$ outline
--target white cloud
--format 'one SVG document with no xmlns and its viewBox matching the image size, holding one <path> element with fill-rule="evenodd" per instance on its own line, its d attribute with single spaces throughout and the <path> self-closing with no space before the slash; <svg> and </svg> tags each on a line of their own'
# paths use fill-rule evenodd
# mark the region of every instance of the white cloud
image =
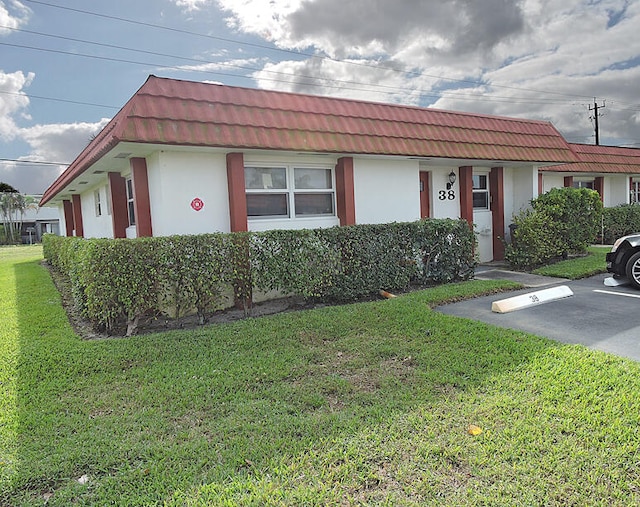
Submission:
<svg viewBox="0 0 640 507">
<path fill-rule="evenodd" d="M 54 166 L 46 165 L 15 163 L 2 163 L 0 166 L 0 181 L 7 183 L 16 188 L 19 192 L 29 194 L 42 194 L 44 191 L 55 179 L 62 172 L 63 168 Z"/>
<path fill-rule="evenodd" d="M 0 1 L 0 35 L 5 35 L 11 33 L 11 29 L 18 28 L 26 23 L 30 17 L 31 11 L 30 9 L 20 2 L 16 0 L 11 0 L 8 2 Z"/>
<path fill-rule="evenodd" d="M 108 123 L 109 119 L 105 118 L 95 123 L 82 122 L 80 123 L 36 125 L 31 127 L 20 129 L 19 136 L 31 146 L 31 152 L 28 159 L 34 160 L 51 161 L 69 163 L 87 146 L 92 138 Z"/>
<path fill-rule="evenodd" d="M 99 132 L 109 120 L 103 119 L 95 123 L 83 123 L 38 125 L 27 128 L 18 129 L 16 137 L 28 143 L 31 148 L 30 154 L 19 158 L 23 161 L 50 162 L 70 163 L 90 141 L 91 137 Z M 23 193 L 36 194 L 42 193 L 62 172 L 66 166 L 62 165 L 58 166 L 45 164 L 5 163 L 0 165 L 0 180 L 9 183 Z"/>
<path fill-rule="evenodd" d="M 182 65 L 177 68 L 182 71 L 212 73 L 225 73 L 241 71 L 253 71 L 259 68 L 261 64 L 261 59 L 257 58 L 250 58 L 246 59 L 229 59 L 218 62 L 208 61 L 199 64 Z M 158 69 L 161 70 L 166 70 L 175 71 L 176 67 L 172 67 L 169 69 Z"/>
<path fill-rule="evenodd" d="M 175 4 L 178 6 L 188 11 L 198 10 L 203 6 L 211 2 L 208 0 L 175 0 Z"/>
<path fill-rule="evenodd" d="M 300 43 L 290 40 L 286 42 L 289 28 L 288 16 L 298 11 L 303 4 L 303 0 L 216 0 L 219 7 L 231 14 L 226 20 L 228 25 L 233 29 L 247 33 L 256 34 L 265 39 L 283 46 L 298 47 Z M 305 2 L 310 5 L 313 2 Z"/>
<path fill-rule="evenodd" d="M 392 102 L 417 105 L 421 99 L 416 91 L 422 78 L 416 78 L 402 71 L 402 66 L 397 70 L 392 63 L 386 61 L 383 67 L 376 60 L 365 60 L 339 61 L 323 58 L 311 58 L 303 61 L 287 61 L 266 64 L 262 70 L 252 75 L 260 88 L 271 89 L 300 93 L 306 93 L 380 102 Z"/>
<path fill-rule="evenodd" d="M 31 84 L 35 76 L 32 72 L 25 75 L 22 71 L 18 71 L 11 73 L 5 73 L 0 69 L 0 140 L 5 141 L 10 141 L 15 138 L 18 128 L 14 120 L 15 116 L 19 114 L 27 114 L 23 111 L 29 106 L 29 98 L 24 94 L 23 89 Z"/>
<path fill-rule="evenodd" d="M 265 63 L 262 70 L 253 74 L 259 86 L 273 89 L 423 105 L 459 110 L 550 120 L 572 141 L 592 142 L 593 129 L 587 108 L 595 97 L 608 100 L 601 123 L 601 138 L 624 143 L 640 142 L 637 89 L 640 67 L 640 54 L 634 42 L 640 22 L 640 2 L 625 0 L 489 0 L 485 2 L 470 0 L 400 0 L 393 2 L 372 2 L 368 0 L 218 0 L 219 6 L 229 13 L 228 25 L 241 32 L 259 36 L 283 48 L 327 55 L 341 61 L 301 55 L 301 60 Z"/>
</svg>

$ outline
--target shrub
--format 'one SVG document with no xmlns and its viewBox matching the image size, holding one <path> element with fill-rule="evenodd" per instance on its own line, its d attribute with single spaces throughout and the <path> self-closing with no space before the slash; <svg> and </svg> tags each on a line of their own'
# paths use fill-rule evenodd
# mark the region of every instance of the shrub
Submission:
<svg viewBox="0 0 640 507">
<path fill-rule="evenodd" d="M 408 262 L 413 259 L 412 251 L 411 224 L 386 224 L 384 225 L 358 225 L 321 230 L 317 232 L 331 245 L 339 262 L 333 277 L 333 282 L 325 294 L 328 299 L 339 301 L 351 301 L 376 292 L 381 289 L 395 290 L 407 287 L 415 270 L 414 265 Z"/>
<path fill-rule="evenodd" d="M 250 252 L 252 281 L 254 286 L 262 291 L 278 290 L 285 294 L 301 295 L 306 298 L 320 298 L 325 295 L 334 282 L 335 274 L 340 268 L 340 260 L 335 249 L 318 230 L 274 230 L 252 234 Z"/>
<path fill-rule="evenodd" d="M 177 317 L 196 311 L 202 324 L 209 314 L 221 306 L 223 293 L 232 291 L 237 304 L 242 302 L 246 312 L 250 306 L 253 288 L 316 299 L 350 301 L 375 293 L 381 289 L 396 290 L 405 288 L 412 282 L 435 283 L 466 279 L 473 276 L 475 262 L 473 251 L 475 236 L 464 220 L 426 220 L 420 222 L 354 226 L 312 230 L 278 230 L 256 233 L 211 234 L 131 239 L 98 239 L 62 238 L 49 235 L 44 238 L 44 253 L 51 265 L 69 278 L 78 308 L 99 328 L 112 332 L 125 327 L 127 335 L 135 333 L 140 317 L 162 313 Z"/>
<path fill-rule="evenodd" d="M 514 217 L 515 228 L 511 244 L 506 247 L 505 258 L 514 268 L 529 269 L 541 265 L 558 256 L 566 256 L 570 253 L 582 253 L 595 241 L 601 227 L 602 203 L 598 193 L 590 189 L 557 188 L 531 201 L 532 209 L 523 211 Z"/>
<path fill-rule="evenodd" d="M 474 270 L 477 265 L 474 254 L 476 246 L 476 237 L 465 220 L 442 219 L 421 221 L 413 224 L 418 230 L 416 235 L 419 255 L 419 270 L 418 277 L 422 283 L 445 283 L 470 279 L 474 274 Z"/>
<path fill-rule="evenodd" d="M 99 327 L 105 327 L 110 330 L 116 329 L 124 317 L 127 328 L 127 337 L 135 333 L 140 317 L 150 312 L 159 311 L 158 296 L 161 292 L 157 251 L 155 247 L 157 243 L 154 238 L 140 238 L 135 240 L 119 239 L 112 240 L 106 239 L 85 241 L 85 254 L 79 263 L 81 271 L 80 277 L 85 285 L 86 302 L 88 317 Z"/>
<path fill-rule="evenodd" d="M 640 205 L 636 204 L 627 204 L 609 208 L 605 208 L 603 214 L 603 242 L 611 244 L 620 237 L 635 233 L 640 232 Z"/>
<path fill-rule="evenodd" d="M 204 234 L 197 236 L 175 236 L 154 238 L 154 248 L 157 265 L 161 299 L 166 310 L 170 308 L 173 318 L 181 317 L 196 309 L 200 323 L 206 322 L 208 314 L 220 307 L 224 288 L 224 281 L 228 278 L 226 256 L 228 238 L 222 234 Z"/>
</svg>

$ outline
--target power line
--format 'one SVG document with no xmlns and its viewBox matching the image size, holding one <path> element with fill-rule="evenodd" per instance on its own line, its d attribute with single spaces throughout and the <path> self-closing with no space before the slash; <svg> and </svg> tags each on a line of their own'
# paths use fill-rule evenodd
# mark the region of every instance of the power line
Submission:
<svg viewBox="0 0 640 507">
<path fill-rule="evenodd" d="M 259 72 L 266 72 L 288 77 L 301 77 L 319 82 L 306 82 L 308 86 L 322 87 L 354 91 L 373 92 L 392 94 L 406 91 L 406 87 L 400 87 L 378 84 L 372 84 L 321 77 L 317 77 L 265 70 L 257 68 L 232 64 L 223 64 L 229 67 Z M 158 68 L 164 68 L 172 70 L 198 72 L 221 76 L 248 79 L 254 79 L 250 76 L 200 68 L 186 69 L 182 66 L 143 62 L 134 60 L 89 54 L 70 51 L 4 42 L 0 42 L 0 45 L 5 46 L 77 57 L 81 57 L 99 60 Z M 84 43 L 171 58 L 188 60 L 203 64 L 220 65 L 220 63 L 144 50 L 63 37 L 59 38 Z M 495 102 L 530 104 L 546 104 L 551 100 L 555 100 L 557 104 L 567 103 L 565 99 L 517 99 L 509 97 L 491 96 L 484 96 L 484 100 Z M 447 97 L 465 100 L 478 101 L 478 95 L 455 92 L 427 92 L 423 90 L 415 89 L 421 96 L 434 98 Z M 118 109 L 113 106 L 62 99 L 33 96 L 39 98 L 78 104 Z M 264 78 L 269 81 L 291 84 L 290 80 L 286 79 Z M 31 32 L 42 36 L 59 37 L 54 35 Z M 351 85 L 364 86 L 367 88 L 358 88 Z"/>
<path fill-rule="evenodd" d="M 29 165 L 41 165 L 62 166 L 66 166 L 71 165 L 68 163 L 53 162 L 45 161 L 28 160 L 22 159 L 18 159 L 0 158 L 0 163 L 15 163 Z"/>
<path fill-rule="evenodd" d="M 96 12 L 63 6 L 39 0 L 24 0 L 25 2 L 42 5 L 77 13 L 157 29 L 230 43 L 237 45 L 242 45 L 263 50 L 286 53 L 292 55 L 318 59 L 356 66 L 399 73 L 414 77 L 426 77 L 445 81 L 485 86 L 527 92 L 540 93 L 575 98 L 586 98 L 591 96 L 570 94 L 560 92 L 486 83 L 487 82 L 460 79 L 431 75 L 422 72 L 404 71 L 391 67 L 379 66 L 358 62 L 342 60 L 326 56 L 302 52 L 222 37 L 171 27 Z"/>
<path fill-rule="evenodd" d="M 114 106 L 102 104 L 80 101 L 58 98 L 15 92 L 4 91 L 0 90 L 0 94 L 26 97 L 30 99 L 38 99 L 72 104 L 104 108 L 113 109 L 120 109 L 120 106 Z"/>
<path fill-rule="evenodd" d="M 13 31 L 92 45 L 121 50 L 188 61 L 206 65 L 215 65 L 271 74 L 290 77 L 295 76 L 291 73 L 267 70 L 233 63 L 224 63 L 145 50 L 123 46 L 97 42 L 57 35 L 21 29 L 0 25 L 0 28 L 4 28 Z M 395 93 L 406 90 L 406 88 L 379 84 L 369 84 L 352 81 L 306 75 L 296 74 L 295 77 L 342 84 L 357 85 L 365 85 L 377 88 L 386 88 L 394 91 L 385 93 Z M 13 46 L 28 49 L 55 52 L 72 55 L 103 59 L 110 59 L 107 57 L 103 57 L 95 55 L 88 55 L 71 52 L 63 52 L 60 50 L 53 50 L 50 48 L 37 48 L 32 46 L 20 45 Z M 194 72 L 205 72 L 216 73 L 206 69 L 198 69 L 179 67 L 168 67 L 176 70 L 188 70 Z M 142 63 L 140 62 L 123 61 L 126 63 Z M 327 86 L 324 85 L 309 83 L 315 86 Z M 440 94 L 431 94 L 431 96 L 438 97 Z M 146 64 L 161 67 L 167 67 L 160 65 Z M 290 82 L 286 81 L 271 80 L 277 82 Z M 249 78 L 246 76 L 240 76 L 232 75 L 238 77 L 242 77 Z M 218 73 L 221 75 L 228 75 L 230 74 Z"/>
</svg>

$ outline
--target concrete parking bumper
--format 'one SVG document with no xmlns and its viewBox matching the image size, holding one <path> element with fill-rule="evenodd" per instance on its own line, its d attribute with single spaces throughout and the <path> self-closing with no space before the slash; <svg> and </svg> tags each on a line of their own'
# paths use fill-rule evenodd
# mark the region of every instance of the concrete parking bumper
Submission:
<svg viewBox="0 0 640 507">
<path fill-rule="evenodd" d="M 476 273 L 476 279 L 504 279 L 521 283 L 526 288 L 504 294 L 476 298 L 435 308 L 438 312 L 476 320 L 501 327 L 519 330 L 570 344 L 581 344 L 591 348 L 608 352 L 640 361 L 640 292 L 628 286 L 606 287 L 603 282 L 609 275 L 601 274 L 586 279 L 573 281 L 562 279 L 508 271 L 500 267 L 488 267 L 481 266 Z M 506 298 L 535 292 L 541 288 L 554 287 L 563 285 L 569 287 L 574 296 L 505 313 L 492 312 L 492 303 Z"/>
</svg>

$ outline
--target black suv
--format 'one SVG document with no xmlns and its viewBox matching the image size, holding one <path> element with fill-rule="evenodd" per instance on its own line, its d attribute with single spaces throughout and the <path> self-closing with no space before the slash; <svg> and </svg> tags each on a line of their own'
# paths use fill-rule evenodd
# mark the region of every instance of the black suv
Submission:
<svg viewBox="0 0 640 507">
<path fill-rule="evenodd" d="M 607 271 L 623 277 L 625 276 L 634 287 L 640 289 L 640 233 L 637 233 L 619 238 L 614 244 L 611 251 L 606 255 L 607 265 Z"/>
</svg>

